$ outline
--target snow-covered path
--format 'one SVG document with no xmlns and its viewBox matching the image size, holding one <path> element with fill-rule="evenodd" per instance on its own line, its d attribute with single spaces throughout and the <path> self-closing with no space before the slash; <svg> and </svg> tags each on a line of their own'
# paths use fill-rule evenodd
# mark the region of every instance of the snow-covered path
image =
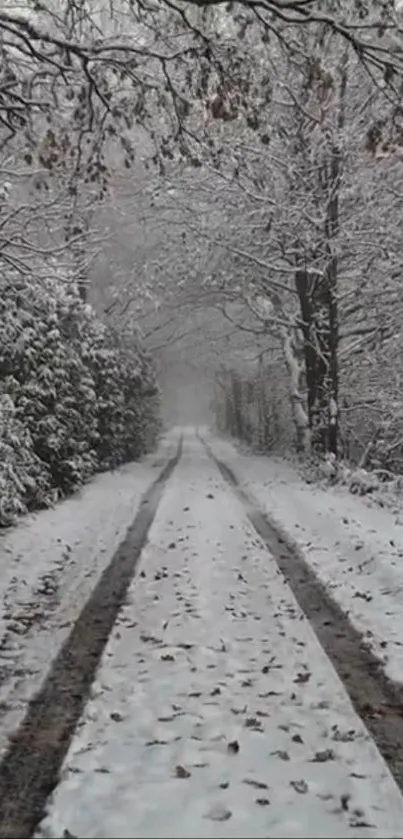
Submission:
<svg viewBox="0 0 403 839">
<path fill-rule="evenodd" d="M 30 700 L 39 688 L 50 665 L 68 636 L 81 610 L 125 535 L 137 512 L 143 495 L 157 477 L 161 468 L 175 453 L 179 434 L 174 431 L 162 440 L 156 452 L 139 462 L 129 464 L 98 476 L 74 495 L 52 508 L 27 516 L 17 526 L 0 533 L 0 756 L 6 751 L 9 735 L 21 723 Z"/>
<path fill-rule="evenodd" d="M 196 437 L 188 435 L 180 463 L 168 483 L 142 555 L 140 565 L 103 656 L 92 693 L 65 761 L 61 777 L 37 836 L 60 837 L 402 837 L 403 799 L 378 751 L 355 712 L 342 685 L 272 557 L 250 525 L 243 508 Z"/>
<path fill-rule="evenodd" d="M 358 631 L 363 634 L 369 647 L 382 664 L 388 677 L 403 684 L 403 518 L 401 505 L 397 499 L 396 510 L 382 509 L 367 497 L 362 498 L 352 495 L 346 487 L 326 487 L 307 484 L 290 464 L 278 458 L 241 453 L 230 441 L 216 438 L 203 429 L 203 438 L 208 440 L 214 454 L 231 468 L 241 486 L 261 510 L 281 529 L 288 539 L 295 542 L 304 558 Z"/>
</svg>

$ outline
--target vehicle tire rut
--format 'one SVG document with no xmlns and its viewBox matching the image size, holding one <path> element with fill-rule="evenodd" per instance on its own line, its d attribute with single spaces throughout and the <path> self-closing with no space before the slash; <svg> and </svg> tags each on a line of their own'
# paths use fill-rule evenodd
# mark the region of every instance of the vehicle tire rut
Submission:
<svg viewBox="0 0 403 839">
<path fill-rule="evenodd" d="M 143 497 L 133 523 L 83 608 L 68 637 L 54 661 L 39 691 L 29 704 L 24 720 L 10 741 L 10 746 L 0 766 L 0 839 L 14 839 L 32 836 L 43 815 L 47 798 L 57 783 L 60 769 L 89 694 L 101 656 L 135 571 L 136 566 L 167 482 L 181 456 L 183 442 L 181 437 L 175 456 L 171 458 Z"/>
<path fill-rule="evenodd" d="M 356 711 L 367 727 L 398 785 L 403 792 L 403 687 L 387 678 L 381 663 L 370 650 L 362 634 L 352 625 L 347 616 L 333 599 L 307 562 L 299 548 L 277 523 L 273 521 L 259 509 L 256 503 L 240 485 L 235 474 L 226 464 L 216 457 L 207 442 L 199 437 L 209 455 L 213 459 L 225 480 L 233 489 L 245 508 L 249 520 L 274 557 L 293 593 L 340 678 Z"/>
</svg>

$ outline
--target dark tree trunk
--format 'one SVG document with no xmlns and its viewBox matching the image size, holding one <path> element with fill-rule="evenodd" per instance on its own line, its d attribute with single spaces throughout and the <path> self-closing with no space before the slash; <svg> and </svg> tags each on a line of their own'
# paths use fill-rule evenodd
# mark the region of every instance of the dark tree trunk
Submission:
<svg viewBox="0 0 403 839">
<path fill-rule="evenodd" d="M 339 336 L 338 302 L 337 298 L 338 266 L 336 248 L 339 229 L 339 201 L 341 170 L 341 160 L 340 139 L 344 125 L 344 104 L 347 79 L 347 68 L 345 58 L 341 70 L 339 94 L 339 108 L 336 124 L 325 138 L 323 158 L 318 171 L 318 208 L 324 208 L 323 241 L 312 255 L 312 264 L 323 265 L 322 273 L 312 274 L 308 267 L 296 269 L 295 284 L 299 299 L 302 322 L 308 415 L 312 436 L 312 447 L 318 451 L 338 454 L 339 420 L 338 402 L 339 380 L 338 354 Z"/>
<path fill-rule="evenodd" d="M 233 409 L 234 429 L 232 433 L 241 440 L 243 437 L 243 429 L 242 406 L 242 389 L 241 382 L 234 372 L 231 377 L 232 381 L 232 393 Z"/>
<path fill-rule="evenodd" d="M 331 261 L 325 277 L 310 278 L 307 271 L 296 271 L 295 282 L 299 298 L 302 323 L 303 344 L 309 425 L 312 433 L 312 446 L 315 451 L 337 453 L 338 437 L 338 413 L 337 409 L 338 389 L 338 325 L 336 287 L 337 273 L 337 266 Z"/>
</svg>

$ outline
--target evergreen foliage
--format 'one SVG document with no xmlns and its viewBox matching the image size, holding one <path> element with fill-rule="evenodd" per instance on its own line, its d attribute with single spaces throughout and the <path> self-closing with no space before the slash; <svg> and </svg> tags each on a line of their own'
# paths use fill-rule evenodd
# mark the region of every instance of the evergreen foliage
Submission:
<svg viewBox="0 0 403 839">
<path fill-rule="evenodd" d="M 91 307 L 82 301 L 76 288 L 60 279 L 36 281 L 34 277 L 3 270 L 0 276 L 0 526 L 10 525 L 18 514 L 44 506 L 76 489 L 97 472 L 137 458 L 154 445 L 158 432 L 158 391 L 151 361 L 142 351 L 135 338 L 122 340 L 99 321 Z"/>
</svg>

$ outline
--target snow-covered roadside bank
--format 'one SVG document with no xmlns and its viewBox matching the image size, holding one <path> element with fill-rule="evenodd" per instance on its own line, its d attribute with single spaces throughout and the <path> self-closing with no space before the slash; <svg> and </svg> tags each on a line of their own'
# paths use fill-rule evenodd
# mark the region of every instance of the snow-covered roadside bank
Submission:
<svg viewBox="0 0 403 839">
<path fill-rule="evenodd" d="M 306 484 L 291 465 L 276 458 L 241 454 L 232 443 L 213 436 L 203 429 L 202 435 L 208 442 L 214 454 L 231 468 L 241 485 L 255 500 L 258 506 L 294 540 L 313 569 L 357 629 L 363 633 L 371 649 L 384 664 L 387 675 L 395 681 L 403 682 L 403 514 L 399 517 L 389 510 L 371 507 L 362 498 L 354 496 L 344 487 L 325 488 Z"/>
<path fill-rule="evenodd" d="M 9 734 L 20 723 L 29 700 L 39 687 L 46 672 L 102 572 L 109 562 L 133 520 L 143 495 L 158 475 L 165 462 L 175 454 L 179 432 L 174 431 L 163 439 L 157 451 L 140 461 L 98 476 L 78 493 L 51 509 L 23 518 L 18 525 L 0 534 L 0 756 L 7 744 Z"/>
<path fill-rule="evenodd" d="M 353 710 L 344 689 L 272 557 L 250 525 L 243 508 L 197 440 L 187 441 L 182 459 L 167 486 L 143 552 L 141 566 L 105 651 L 93 690 L 65 762 L 62 776 L 37 835 L 57 839 L 63 836 L 98 837 L 276 837 L 400 837 L 403 820 L 403 800 L 366 729 Z"/>
</svg>

